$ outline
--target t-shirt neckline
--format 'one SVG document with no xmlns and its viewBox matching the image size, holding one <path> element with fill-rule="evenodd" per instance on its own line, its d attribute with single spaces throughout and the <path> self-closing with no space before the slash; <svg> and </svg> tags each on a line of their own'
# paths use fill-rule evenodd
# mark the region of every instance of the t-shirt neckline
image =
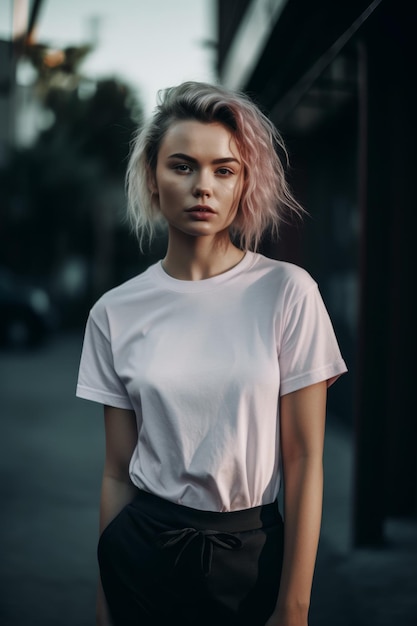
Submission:
<svg viewBox="0 0 417 626">
<path fill-rule="evenodd" d="M 255 257 L 254 253 L 250 251 L 246 251 L 242 259 L 234 266 L 228 270 L 220 274 L 205 279 L 197 280 L 184 280 L 175 278 L 166 273 L 162 264 L 162 260 L 158 261 L 153 267 L 154 271 L 154 277 L 158 282 L 159 285 L 174 291 L 190 293 L 206 291 L 226 282 L 248 268 L 252 263 Z"/>
</svg>

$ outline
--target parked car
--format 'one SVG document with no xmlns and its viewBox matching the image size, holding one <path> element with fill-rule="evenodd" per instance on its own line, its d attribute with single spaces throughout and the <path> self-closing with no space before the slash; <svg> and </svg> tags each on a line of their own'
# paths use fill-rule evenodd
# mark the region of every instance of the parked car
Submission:
<svg viewBox="0 0 417 626">
<path fill-rule="evenodd" d="M 0 345 L 15 348 L 35 347 L 43 343 L 55 326 L 56 320 L 48 293 L 44 289 L 16 276 L 6 268 L 0 268 Z"/>
</svg>

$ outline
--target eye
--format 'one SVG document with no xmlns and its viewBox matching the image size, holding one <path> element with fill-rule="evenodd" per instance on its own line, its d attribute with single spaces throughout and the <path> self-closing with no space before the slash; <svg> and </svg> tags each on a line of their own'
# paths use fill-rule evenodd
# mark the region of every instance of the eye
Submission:
<svg viewBox="0 0 417 626">
<path fill-rule="evenodd" d="M 178 164 L 173 167 L 174 170 L 179 172 L 180 173 L 188 173 L 192 171 L 191 167 L 187 164 L 183 163 L 179 164 Z"/>
<path fill-rule="evenodd" d="M 228 168 L 226 167 L 222 167 L 217 170 L 217 173 L 222 176 L 229 176 L 234 174 L 234 172 Z"/>
</svg>

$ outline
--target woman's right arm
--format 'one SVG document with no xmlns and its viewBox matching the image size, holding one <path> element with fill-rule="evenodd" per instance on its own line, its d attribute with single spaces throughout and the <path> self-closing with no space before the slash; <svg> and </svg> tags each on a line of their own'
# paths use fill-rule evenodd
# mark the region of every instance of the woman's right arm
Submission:
<svg viewBox="0 0 417 626">
<path fill-rule="evenodd" d="M 135 413 L 133 411 L 105 406 L 104 411 L 106 448 L 101 491 L 99 529 L 101 534 L 106 527 L 126 505 L 134 499 L 137 489 L 130 480 L 129 471 L 130 460 L 137 442 L 137 429 Z M 97 600 L 97 626 L 111 626 L 112 624 L 102 586 L 99 580 Z"/>
</svg>

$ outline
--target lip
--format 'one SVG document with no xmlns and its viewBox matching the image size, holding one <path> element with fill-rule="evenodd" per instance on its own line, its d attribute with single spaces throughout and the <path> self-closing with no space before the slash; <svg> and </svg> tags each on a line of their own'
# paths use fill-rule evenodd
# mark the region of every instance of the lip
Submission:
<svg viewBox="0 0 417 626">
<path fill-rule="evenodd" d="M 196 205 L 187 209 L 186 210 L 187 213 L 200 214 L 204 215 L 205 214 L 215 214 L 215 212 L 210 206 L 206 205 Z"/>
</svg>

